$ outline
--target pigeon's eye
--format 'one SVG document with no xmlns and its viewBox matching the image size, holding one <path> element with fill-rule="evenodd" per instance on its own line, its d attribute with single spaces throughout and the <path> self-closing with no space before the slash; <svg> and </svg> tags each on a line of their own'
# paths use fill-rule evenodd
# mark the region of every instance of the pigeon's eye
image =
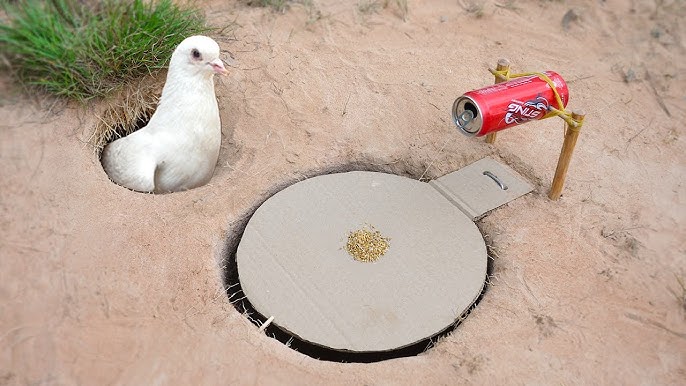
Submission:
<svg viewBox="0 0 686 386">
<path fill-rule="evenodd" d="M 198 60 L 201 59 L 201 55 L 199 51 L 196 49 L 192 49 L 191 53 L 193 58 Z"/>
</svg>

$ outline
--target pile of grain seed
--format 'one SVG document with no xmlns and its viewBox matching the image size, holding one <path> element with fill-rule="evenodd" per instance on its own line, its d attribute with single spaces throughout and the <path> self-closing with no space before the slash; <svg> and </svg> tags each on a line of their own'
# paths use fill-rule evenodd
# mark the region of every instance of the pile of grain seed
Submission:
<svg viewBox="0 0 686 386">
<path fill-rule="evenodd" d="M 345 247 L 346 250 L 355 260 L 363 262 L 373 262 L 385 254 L 389 247 L 389 238 L 384 238 L 379 231 L 372 226 L 366 226 L 361 229 L 349 233 L 347 243 Z"/>
</svg>

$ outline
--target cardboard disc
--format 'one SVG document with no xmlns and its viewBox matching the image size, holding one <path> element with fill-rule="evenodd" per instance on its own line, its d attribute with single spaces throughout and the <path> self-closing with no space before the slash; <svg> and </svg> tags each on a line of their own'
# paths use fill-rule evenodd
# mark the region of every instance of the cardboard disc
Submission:
<svg viewBox="0 0 686 386">
<path fill-rule="evenodd" d="M 239 245 L 236 256 L 239 279 L 244 292 L 256 310 L 266 317 L 274 317 L 273 324 L 305 341 L 333 349 L 361 352 L 387 351 L 410 345 L 437 334 L 453 324 L 477 299 L 484 285 L 487 267 L 486 247 L 481 234 L 473 222 L 429 184 L 394 175 L 370 172 L 350 172 L 315 177 L 294 184 L 276 194 L 259 207 L 248 223 Z M 388 248 L 375 262 L 363 262 L 355 259 L 345 250 L 349 235 L 356 230 L 373 228 L 387 240 Z"/>
</svg>

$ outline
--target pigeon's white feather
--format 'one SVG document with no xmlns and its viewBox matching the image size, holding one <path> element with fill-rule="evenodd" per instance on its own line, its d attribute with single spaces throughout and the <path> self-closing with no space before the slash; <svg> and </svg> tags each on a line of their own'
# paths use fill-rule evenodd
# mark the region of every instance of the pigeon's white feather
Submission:
<svg viewBox="0 0 686 386">
<path fill-rule="evenodd" d="M 158 107 L 146 126 L 137 131 L 106 146 L 103 151 L 102 164 L 109 177 L 116 183 L 137 191 L 163 193 L 190 189 L 207 183 L 212 176 L 218 157 L 221 138 L 221 127 L 214 87 L 213 74 L 226 72 L 219 58 L 219 47 L 212 39 L 202 36 L 194 36 L 184 40 L 173 53 L 166 81 Z"/>
</svg>

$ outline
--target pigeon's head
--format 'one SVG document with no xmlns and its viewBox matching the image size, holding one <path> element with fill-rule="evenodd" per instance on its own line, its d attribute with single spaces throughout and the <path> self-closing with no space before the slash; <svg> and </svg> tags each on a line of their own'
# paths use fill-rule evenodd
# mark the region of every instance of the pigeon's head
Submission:
<svg viewBox="0 0 686 386">
<path fill-rule="evenodd" d="M 217 43 L 212 39 L 208 37 L 199 35 L 189 37 L 182 41 L 178 46 L 172 55 L 170 66 L 170 71 L 182 71 L 191 74 L 198 74 L 208 76 L 215 74 L 219 74 L 224 75 L 228 74 L 223 62 L 219 57 L 220 49 Z"/>
</svg>

